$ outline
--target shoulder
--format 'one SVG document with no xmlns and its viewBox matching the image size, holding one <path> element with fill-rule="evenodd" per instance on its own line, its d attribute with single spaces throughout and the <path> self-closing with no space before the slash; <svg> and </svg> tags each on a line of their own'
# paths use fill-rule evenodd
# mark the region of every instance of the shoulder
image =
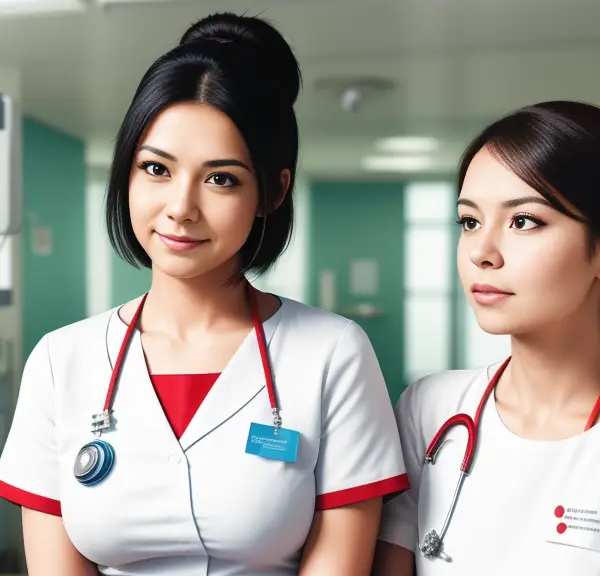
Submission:
<svg viewBox="0 0 600 576">
<path fill-rule="evenodd" d="M 334 313 L 285 297 L 277 295 L 282 304 L 282 309 L 288 319 L 294 319 L 304 324 L 323 324 L 329 326 L 344 326 L 351 322 L 349 319 Z"/>
<path fill-rule="evenodd" d="M 80 385 L 82 374 L 86 374 L 85 378 L 89 381 L 90 367 L 98 365 L 100 359 L 106 357 L 106 337 L 110 319 L 117 309 L 113 309 L 105 312 L 65 326 L 47 333 L 40 338 L 28 356 L 24 366 L 19 394 L 21 398 L 26 398 L 30 393 L 32 398 L 36 398 L 44 390 L 51 390 L 55 393 L 64 392 L 68 375 L 72 374 L 76 376 L 72 381 Z"/>
<path fill-rule="evenodd" d="M 117 312 L 118 308 L 114 308 L 104 312 L 70 324 L 57 329 L 48 333 L 43 336 L 30 356 L 31 360 L 35 356 L 35 352 L 43 347 L 47 352 L 51 363 L 57 358 L 66 356 L 79 349 L 87 347 L 91 344 L 106 338 L 106 332 L 111 318 Z"/>
<path fill-rule="evenodd" d="M 95 338 L 100 337 L 104 340 L 110 323 L 118 314 L 124 319 L 120 324 L 122 328 L 129 323 L 141 301 L 142 296 L 139 297 L 100 313 L 62 327 L 46 334 L 43 339 L 45 339 L 50 347 L 63 346 L 68 347 L 75 344 L 88 342 L 89 338 Z"/>
<path fill-rule="evenodd" d="M 282 303 L 282 318 L 284 326 L 295 331 L 300 334 L 311 334 L 312 338 L 322 344 L 327 340 L 337 343 L 344 336 L 350 335 L 356 337 L 366 336 L 362 328 L 353 321 L 345 317 L 293 300 L 278 296 Z"/>
<path fill-rule="evenodd" d="M 52 343 L 59 344 L 76 341 L 85 336 L 94 334 L 99 331 L 105 330 L 109 321 L 113 314 L 117 312 L 118 308 L 113 308 L 109 310 L 67 325 L 50 332 L 46 334 L 47 340 Z"/>
<path fill-rule="evenodd" d="M 420 403 L 435 398 L 439 401 L 443 398 L 447 402 L 452 404 L 461 397 L 480 380 L 485 380 L 489 372 L 492 367 L 488 366 L 483 368 L 459 370 L 448 370 L 424 376 L 409 385 L 404 393 L 415 401 Z"/>
<path fill-rule="evenodd" d="M 275 347 L 278 351 L 285 350 L 276 356 L 305 375 L 318 371 L 317 380 L 341 390 L 343 381 L 349 386 L 361 383 L 370 388 L 376 388 L 382 376 L 378 361 L 371 342 L 365 331 L 354 321 L 336 314 L 288 299 L 282 298 L 281 316 L 275 335 Z"/>
<path fill-rule="evenodd" d="M 356 322 L 345 317 L 295 301 L 284 298 L 279 298 L 283 301 L 281 309 L 282 314 L 277 331 L 280 338 L 285 339 L 285 345 L 292 350 L 303 352 L 302 357 L 309 358 L 313 362 L 320 358 L 320 363 L 326 366 L 333 364 L 345 363 L 351 359 L 358 362 L 363 362 L 368 359 L 369 364 L 376 364 L 375 353 L 368 335 Z"/>
<path fill-rule="evenodd" d="M 441 423 L 445 422 L 450 416 L 462 412 L 474 414 L 485 389 L 501 362 L 476 369 L 450 370 L 428 375 L 417 380 L 408 386 L 403 392 L 395 407 L 397 418 L 402 420 L 410 419 L 415 427 L 426 433 L 437 430 Z"/>
</svg>

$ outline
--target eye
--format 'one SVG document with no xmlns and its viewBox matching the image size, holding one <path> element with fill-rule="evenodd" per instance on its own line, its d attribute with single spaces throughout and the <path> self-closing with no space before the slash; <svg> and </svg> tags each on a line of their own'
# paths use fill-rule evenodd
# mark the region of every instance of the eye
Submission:
<svg viewBox="0 0 600 576">
<path fill-rule="evenodd" d="M 234 176 L 230 174 L 221 172 L 223 173 L 216 173 L 210 176 L 205 182 L 213 184 L 218 187 L 230 187 L 235 186 L 239 184 L 239 180 Z"/>
<path fill-rule="evenodd" d="M 465 216 L 458 219 L 455 223 L 462 227 L 463 231 L 472 231 L 477 229 L 480 224 L 474 217 Z"/>
<path fill-rule="evenodd" d="M 143 170 L 151 176 L 156 177 L 163 177 L 169 175 L 168 169 L 161 163 L 148 161 L 140 164 L 139 168 Z"/>
<path fill-rule="evenodd" d="M 531 215 L 522 214 L 514 216 L 511 222 L 511 227 L 516 229 L 520 231 L 526 231 L 534 229 L 541 226 L 545 226 L 546 224 L 538 218 Z"/>
</svg>

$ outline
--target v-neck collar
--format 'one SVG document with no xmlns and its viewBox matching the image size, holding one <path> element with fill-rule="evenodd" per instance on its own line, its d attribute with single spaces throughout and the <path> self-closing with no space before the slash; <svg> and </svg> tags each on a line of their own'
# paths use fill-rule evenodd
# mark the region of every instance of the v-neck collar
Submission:
<svg viewBox="0 0 600 576">
<path fill-rule="evenodd" d="M 266 387 L 266 383 L 255 330 L 251 329 L 234 354 L 189 423 L 178 442 L 184 451 L 219 427 L 238 412 Z M 130 384 L 143 395 L 139 403 L 142 408 L 152 411 L 146 416 L 177 441 L 155 391 L 148 370 L 142 345 L 140 332 L 136 329 L 133 333 L 115 393 L 113 407 L 120 420 L 127 418 L 126 414 L 119 413 L 119 390 L 128 385 L 129 378 L 137 378 L 139 382 Z M 115 308 L 110 316 L 107 332 L 107 350 L 111 366 L 113 368 L 128 326 L 119 317 L 119 308 Z M 262 324 L 267 348 L 278 327 L 286 307 L 285 298 L 280 298 L 280 308 Z"/>
</svg>

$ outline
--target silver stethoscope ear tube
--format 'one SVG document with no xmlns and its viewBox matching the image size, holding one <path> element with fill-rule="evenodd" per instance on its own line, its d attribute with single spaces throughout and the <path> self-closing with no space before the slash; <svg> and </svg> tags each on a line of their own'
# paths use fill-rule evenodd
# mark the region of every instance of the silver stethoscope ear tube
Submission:
<svg viewBox="0 0 600 576">
<path fill-rule="evenodd" d="M 459 495 L 461 489 L 465 479 L 468 474 L 461 470 L 460 476 L 451 502 L 450 507 L 439 535 L 434 529 L 427 532 L 424 538 L 423 543 L 420 547 L 421 552 L 424 554 L 425 558 L 431 559 L 438 558 L 448 562 L 452 562 L 452 558 L 443 551 L 443 541 L 454 513 Z"/>
<path fill-rule="evenodd" d="M 510 361 L 511 356 L 504 361 L 488 384 L 479 403 L 474 418 L 464 413 L 457 414 L 448 419 L 441 427 L 433 439 L 427 450 L 424 461 L 424 465 L 435 465 L 435 458 L 444 442 L 444 438 L 449 430 L 455 426 L 460 425 L 465 426 L 467 430 L 467 443 L 462 464 L 460 468 L 461 472 L 450 506 L 439 535 L 435 530 L 431 530 L 426 533 L 419 549 L 427 559 L 441 559 L 450 563 L 453 559 L 443 551 L 444 539 L 455 512 L 460 493 L 465 479 L 469 474 L 473 464 L 478 436 L 479 423 L 486 403 Z M 585 432 L 594 426 L 600 414 L 600 395 L 596 401 L 586 425 Z"/>
<path fill-rule="evenodd" d="M 462 486 L 472 464 L 477 437 L 477 429 L 474 421 L 469 415 L 461 413 L 451 417 L 444 423 L 435 436 L 427 450 L 424 462 L 425 465 L 434 465 L 437 454 L 445 442 L 444 438 L 450 429 L 456 426 L 464 426 L 467 430 L 467 443 L 458 481 L 450 506 L 441 530 L 439 534 L 435 530 L 431 530 L 426 533 L 423 542 L 419 547 L 425 558 L 430 559 L 438 558 L 450 563 L 453 559 L 443 551 L 443 541 L 455 511 Z"/>
<path fill-rule="evenodd" d="M 429 446 L 425 454 L 424 465 L 435 465 L 435 458 L 445 440 L 444 439 L 449 430 L 456 426 L 464 426 L 467 431 L 467 443 L 462 463 L 460 467 L 460 474 L 449 509 L 439 535 L 436 530 L 431 530 L 426 533 L 422 545 L 418 546 L 426 559 L 441 559 L 447 562 L 452 562 L 452 558 L 443 551 L 445 537 L 455 512 L 461 490 L 465 480 L 472 468 L 478 437 L 478 429 L 481 416 L 487 401 L 511 359 L 510 357 L 505 360 L 487 386 L 477 408 L 474 418 L 465 413 L 460 413 L 451 417 L 442 425 Z"/>
</svg>

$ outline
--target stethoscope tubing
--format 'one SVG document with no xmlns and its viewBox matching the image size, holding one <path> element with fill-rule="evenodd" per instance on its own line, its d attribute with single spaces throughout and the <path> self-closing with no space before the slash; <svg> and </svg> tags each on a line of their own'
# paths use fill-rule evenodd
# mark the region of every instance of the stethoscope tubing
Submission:
<svg viewBox="0 0 600 576">
<path fill-rule="evenodd" d="M 464 426 L 467 431 L 467 443 L 460 469 L 460 474 L 449 509 L 439 534 L 434 530 L 428 531 L 425 535 L 423 543 L 419 548 L 426 558 L 431 559 L 439 558 L 448 562 L 453 561 L 443 550 L 443 541 L 455 512 L 463 485 L 466 478 L 472 470 L 478 445 L 478 436 L 481 417 L 488 400 L 509 363 L 512 357 L 508 357 L 500 366 L 487 386 L 477 408 L 474 418 L 465 413 L 459 413 L 449 418 L 440 428 L 429 445 L 425 454 L 424 465 L 435 465 L 436 457 L 442 446 L 449 431 L 456 426 Z M 594 426 L 600 413 L 600 395 L 593 408 L 586 425 L 585 432 Z"/>
</svg>

